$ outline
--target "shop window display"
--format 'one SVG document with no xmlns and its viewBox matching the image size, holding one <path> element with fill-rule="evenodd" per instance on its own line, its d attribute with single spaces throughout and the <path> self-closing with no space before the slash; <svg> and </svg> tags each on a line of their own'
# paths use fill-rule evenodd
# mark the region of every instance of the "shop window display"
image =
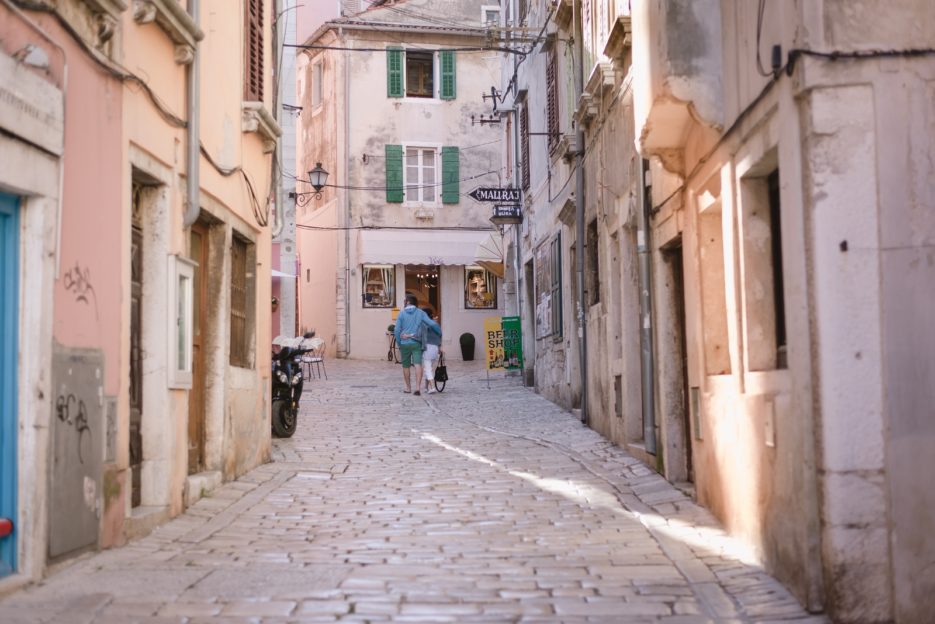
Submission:
<svg viewBox="0 0 935 624">
<path fill-rule="evenodd" d="M 363 308 L 392 308 L 395 303 L 395 288 L 396 278 L 394 265 L 364 265 L 362 270 L 363 282 Z"/>
<path fill-rule="evenodd" d="M 496 277 L 489 271 L 481 267 L 472 266 L 465 268 L 465 309 L 497 309 L 496 282 Z"/>
</svg>

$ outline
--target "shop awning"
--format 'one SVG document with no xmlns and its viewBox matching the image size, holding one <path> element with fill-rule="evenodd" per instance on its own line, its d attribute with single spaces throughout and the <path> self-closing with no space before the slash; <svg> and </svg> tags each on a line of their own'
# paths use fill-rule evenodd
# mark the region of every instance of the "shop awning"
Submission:
<svg viewBox="0 0 935 624">
<path fill-rule="evenodd" d="M 464 231 L 459 230 L 362 230 L 359 233 L 359 257 L 361 263 L 370 264 L 449 265 L 472 265 L 477 264 L 476 252 L 478 247 L 490 234 L 489 230 Z"/>
<path fill-rule="evenodd" d="M 495 231 L 490 233 L 477 247 L 475 251 L 475 263 L 494 273 L 500 278 L 504 278 L 504 242 L 501 234 Z"/>
</svg>

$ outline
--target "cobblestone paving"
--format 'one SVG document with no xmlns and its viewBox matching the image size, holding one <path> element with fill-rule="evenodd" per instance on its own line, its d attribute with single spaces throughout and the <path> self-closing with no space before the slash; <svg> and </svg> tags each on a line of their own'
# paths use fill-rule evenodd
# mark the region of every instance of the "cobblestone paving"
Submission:
<svg viewBox="0 0 935 624">
<path fill-rule="evenodd" d="M 452 362 L 451 378 L 445 393 L 419 397 L 403 394 L 398 367 L 387 363 L 328 361 L 330 381 L 310 381 L 298 432 L 292 440 L 274 441 L 274 461 L 221 488 L 154 533 L 127 546 L 87 557 L 60 571 L 41 584 L 0 601 L 0 623 L 119 623 L 454 622 L 660 622 L 679 624 L 714 622 L 826 622 L 804 612 L 794 598 L 763 570 L 736 557 L 743 552 L 719 530 L 712 517 L 652 471 L 549 402 L 519 385 L 518 378 L 496 378 L 487 390 L 482 369 Z"/>
</svg>

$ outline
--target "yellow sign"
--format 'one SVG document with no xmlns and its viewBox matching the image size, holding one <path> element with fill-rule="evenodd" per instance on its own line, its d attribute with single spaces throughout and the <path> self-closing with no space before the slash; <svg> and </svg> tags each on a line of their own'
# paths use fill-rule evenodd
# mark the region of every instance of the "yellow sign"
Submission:
<svg viewBox="0 0 935 624">
<path fill-rule="evenodd" d="M 502 317 L 489 317 L 484 319 L 484 329 L 485 335 L 484 348 L 486 356 L 486 364 L 488 370 L 503 370 L 503 365 L 504 351 L 502 337 Z"/>
<path fill-rule="evenodd" d="M 512 370 L 522 368 L 522 347 L 520 323 L 519 317 L 487 317 L 484 322 L 485 342 L 484 347 L 486 358 L 487 370 Z"/>
</svg>

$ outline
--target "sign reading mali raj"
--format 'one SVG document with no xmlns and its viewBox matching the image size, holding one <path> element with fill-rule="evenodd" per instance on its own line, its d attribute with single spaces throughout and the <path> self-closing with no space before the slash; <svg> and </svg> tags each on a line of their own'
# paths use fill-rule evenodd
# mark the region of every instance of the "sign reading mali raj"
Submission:
<svg viewBox="0 0 935 624">
<path fill-rule="evenodd" d="M 487 370 L 517 370 L 523 368 L 522 342 L 520 317 L 516 316 L 509 317 L 487 317 L 484 322 L 485 336 L 485 347 Z"/>
<path fill-rule="evenodd" d="M 522 193 L 520 189 L 512 188 L 502 188 L 480 187 L 470 192 L 468 196 L 480 202 L 509 203 L 519 203 L 522 198 Z"/>
</svg>

